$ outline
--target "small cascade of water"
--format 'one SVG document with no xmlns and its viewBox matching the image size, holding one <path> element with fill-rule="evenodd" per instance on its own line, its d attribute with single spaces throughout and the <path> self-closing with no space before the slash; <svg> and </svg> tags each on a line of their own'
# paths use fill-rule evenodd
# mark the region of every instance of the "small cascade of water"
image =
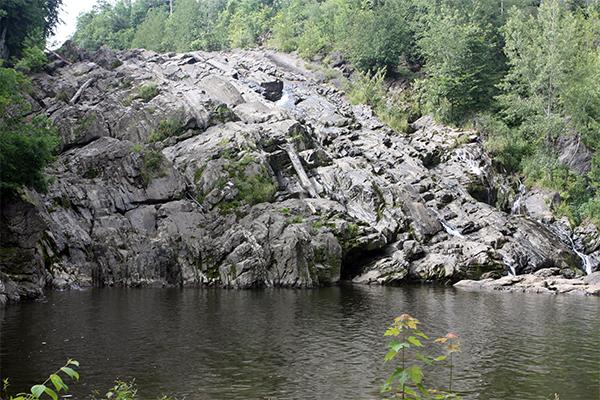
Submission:
<svg viewBox="0 0 600 400">
<path fill-rule="evenodd" d="M 287 87 L 284 84 L 284 87 L 282 91 L 282 97 L 274 103 L 277 105 L 283 107 L 287 109 L 293 109 L 295 105 L 295 97 L 292 90 Z"/>
<path fill-rule="evenodd" d="M 444 218 L 439 218 L 439 220 L 442 225 L 446 231 L 446 232 L 452 236 L 455 236 L 462 239 L 463 238 L 465 238 L 465 236 L 463 235 L 457 230 L 453 228 L 442 219 Z"/>
<path fill-rule="evenodd" d="M 590 275 L 592 272 L 592 264 L 589 256 L 577 250 L 574 242 L 572 237 L 569 237 L 572 247 L 573 251 L 582 259 L 584 266 L 584 270 L 586 273 L 586 275 Z"/>
<path fill-rule="evenodd" d="M 516 270 L 516 268 L 512 265 L 507 265 L 507 266 L 509 270 L 508 269 L 508 274 L 512 276 L 516 276 L 517 275 Z"/>
<path fill-rule="evenodd" d="M 434 209 L 430 208 L 430 209 L 437 217 L 439 221 L 449 235 L 457 237 L 463 239 L 466 237 L 460 233 L 460 232 L 449 225 L 439 213 L 439 212 Z"/>
<path fill-rule="evenodd" d="M 511 207 L 511 214 L 516 215 L 520 215 L 521 213 L 520 209 L 521 205 L 521 201 L 526 191 L 527 187 L 519 180 L 519 183 L 518 194 L 517 198 Z"/>
<path fill-rule="evenodd" d="M 470 169 L 473 174 L 479 176 L 485 176 L 485 172 L 483 170 L 481 166 L 481 154 L 478 153 L 475 148 L 471 147 L 466 147 L 459 149 L 456 153 L 459 159 L 463 161 Z"/>
</svg>

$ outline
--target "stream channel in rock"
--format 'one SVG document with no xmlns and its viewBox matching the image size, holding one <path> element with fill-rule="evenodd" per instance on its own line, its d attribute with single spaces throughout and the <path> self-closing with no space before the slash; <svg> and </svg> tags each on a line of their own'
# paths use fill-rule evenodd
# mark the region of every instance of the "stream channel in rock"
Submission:
<svg viewBox="0 0 600 400">
<path fill-rule="evenodd" d="M 433 340 L 451 331 L 459 336 L 462 352 L 455 357 L 453 388 L 465 399 L 553 399 L 555 393 L 568 400 L 597 400 L 600 388 L 600 341 L 599 298 L 595 296 L 547 295 L 490 291 L 470 291 L 438 286 L 416 286 L 394 287 L 357 285 L 343 285 L 330 288 L 238 290 L 181 288 L 111 288 L 47 292 L 46 299 L 0 309 L 2 378 L 11 377 L 11 393 L 28 389 L 29 385 L 41 381 L 71 356 L 79 361 L 80 383 L 68 382 L 73 399 L 85 399 L 94 389 L 104 394 L 117 378 L 128 381 L 135 377 L 141 399 L 153 399 L 162 394 L 190 400 L 229 399 L 379 399 L 378 389 L 393 370 L 394 362 L 382 363 L 389 338 L 382 335 L 397 315 L 408 313 L 421 321 L 420 329 Z M 446 388 L 449 372 L 442 366 L 432 370 L 424 369 L 428 387 Z M 442 353 L 441 345 L 430 343 L 426 348 L 436 350 L 430 355 Z"/>
</svg>

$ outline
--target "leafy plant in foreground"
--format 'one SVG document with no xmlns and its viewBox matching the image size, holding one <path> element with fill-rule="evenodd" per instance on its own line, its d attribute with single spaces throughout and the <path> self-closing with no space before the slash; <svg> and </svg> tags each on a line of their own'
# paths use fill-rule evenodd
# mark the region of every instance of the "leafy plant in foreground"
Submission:
<svg viewBox="0 0 600 400">
<path fill-rule="evenodd" d="M 133 400 L 137 394 L 137 390 L 134 379 L 130 383 L 118 380 L 117 380 L 114 387 L 109 390 L 102 399 L 119 400 Z M 96 398 L 98 391 L 94 391 L 94 393 L 90 397 L 91 400 L 101 400 Z"/>
<path fill-rule="evenodd" d="M 57 371 L 49 376 L 42 384 L 35 385 L 30 388 L 31 393 L 21 393 L 17 394 L 17 397 L 8 396 L 7 391 L 7 387 L 9 386 L 8 379 L 3 380 L 3 386 L 7 399 L 14 400 L 37 400 L 45 393 L 50 396 L 53 400 L 57 400 L 60 390 L 67 392 L 68 387 L 63 380 L 58 374 L 62 372 L 72 378 L 79 380 L 79 374 L 69 366 L 72 365 L 79 366 L 78 361 L 69 359 L 66 364 Z M 46 386 L 51 382 L 56 390 Z"/>
<path fill-rule="evenodd" d="M 381 393 L 393 391 L 394 398 L 406 399 L 411 398 L 420 400 L 422 397 L 440 399 L 461 399 L 455 394 L 450 392 L 452 383 L 452 356 L 450 360 L 450 391 L 446 392 L 425 388 L 422 383 L 424 374 L 418 365 L 406 365 L 409 361 L 416 358 L 429 365 L 444 360 L 454 352 L 459 351 L 457 336 L 453 333 L 448 334 L 443 338 L 435 340 L 446 343 L 449 339 L 449 343 L 446 347 L 447 355 L 433 358 L 424 356 L 418 353 L 410 354 L 409 350 L 411 346 L 422 347 L 421 338 L 428 339 L 428 337 L 417 329 L 418 320 L 406 313 L 395 319 L 393 326 L 388 328 L 384 336 L 401 336 L 401 341 L 395 338 L 387 345 L 390 349 L 384 359 L 384 363 L 393 359 L 397 356 L 401 358 L 401 367 L 397 367 L 381 388 Z M 392 385 L 397 379 L 398 387 L 394 389 Z"/>
<path fill-rule="evenodd" d="M 456 352 L 460 352 L 458 337 L 455 333 L 450 332 L 443 338 L 439 338 L 435 340 L 435 342 L 448 343 L 444 347 L 447 353 L 450 358 L 448 364 L 450 368 L 450 374 L 449 387 L 448 391 L 451 392 L 452 390 L 452 374 L 453 366 L 452 355 Z"/>
</svg>

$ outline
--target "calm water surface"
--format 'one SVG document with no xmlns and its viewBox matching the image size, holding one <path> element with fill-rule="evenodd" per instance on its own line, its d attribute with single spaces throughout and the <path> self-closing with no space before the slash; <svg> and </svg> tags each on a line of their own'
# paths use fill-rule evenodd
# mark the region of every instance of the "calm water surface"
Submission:
<svg viewBox="0 0 600 400">
<path fill-rule="evenodd" d="M 137 289 L 113 288 L 48 293 L 44 301 L 11 306 L 0 311 L 0 378 L 10 377 L 12 395 L 42 381 L 70 357 L 80 361 L 80 382 L 71 384 L 69 394 L 82 400 L 95 389 L 104 394 L 116 379 L 127 380 L 136 379 L 141 399 L 154 399 L 161 394 L 190 399 L 379 399 L 378 388 L 393 369 L 393 363 L 382 365 L 388 340 L 382 335 L 397 315 L 407 313 L 419 319 L 421 330 L 433 339 L 452 331 L 460 337 L 462 351 L 455 359 L 453 388 L 466 399 L 506 400 L 547 399 L 559 392 L 561 400 L 600 400 L 600 299 L 596 297 L 554 296 L 515 293 L 473 292 L 435 287 L 384 287 L 345 286 L 310 290 L 273 289 L 248 291 L 193 289 Z M 442 366 L 426 372 L 427 386 L 443 389 L 447 386 L 447 371 Z M 440 344 L 430 344 L 430 348 L 442 352 Z"/>
</svg>

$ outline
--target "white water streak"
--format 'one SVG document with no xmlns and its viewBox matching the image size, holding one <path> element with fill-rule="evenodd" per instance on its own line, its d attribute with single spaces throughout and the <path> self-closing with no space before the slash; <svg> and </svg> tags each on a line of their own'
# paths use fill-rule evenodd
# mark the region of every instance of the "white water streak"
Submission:
<svg viewBox="0 0 600 400">
<path fill-rule="evenodd" d="M 589 256 L 581 252 L 576 249 L 575 244 L 572 237 L 569 237 L 572 247 L 573 251 L 582 259 L 584 265 L 584 269 L 587 275 L 590 275 L 592 272 L 592 264 Z"/>
</svg>

